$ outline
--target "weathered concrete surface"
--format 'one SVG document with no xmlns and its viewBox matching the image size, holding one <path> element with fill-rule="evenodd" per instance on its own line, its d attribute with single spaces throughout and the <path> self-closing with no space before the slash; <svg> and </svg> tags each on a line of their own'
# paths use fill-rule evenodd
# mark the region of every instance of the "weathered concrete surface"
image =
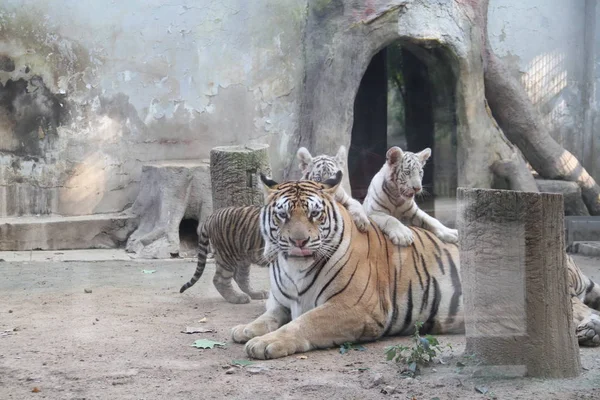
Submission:
<svg viewBox="0 0 600 400">
<path fill-rule="evenodd" d="M 206 217 L 212 213 L 212 204 L 210 170 L 208 159 L 200 162 L 189 160 L 176 160 L 153 163 L 143 166 L 142 179 L 138 196 L 130 211 L 135 215 L 140 217 L 139 227 L 127 240 L 126 250 L 142 258 L 168 258 L 179 255 L 181 250 L 179 229 L 182 219 L 195 219 L 201 224 Z"/>
<path fill-rule="evenodd" d="M 262 142 L 271 144 L 271 158 L 276 171 L 281 171 L 282 162 L 293 160 L 293 153 L 287 153 L 287 143 L 297 130 L 298 98 L 303 75 L 302 41 L 306 10 L 306 0 L 265 0 L 185 1 L 175 4 L 165 0 L 153 0 L 141 6 L 134 0 L 111 2 L 73 2 L 6 0 L 0 6 L 0 217 L 43 214 L 80 215 L 121 211 L 132 204 L 137 194 L 142 165 L 147 162 L 175 159 L 205 159 L 211 148 L 220 145 Z"/>
<path fill-rule="evenodd" d="M 525 2 L 518 0 L 491 0 L 489 12 L 489 34 L 492 45 L 497 55 L 504 60 L 525 87 L 530 99 L 543 116 L 553 138 L 578 158 L 594 178 L 599 179 L 600 163 L 585 156 L 585 148 L 593 145 L 584 136 L 584 115 L 587 107 L 585 98 L 586 87 L 597 83 L 600 75 L 592 76 L 592 81 L 590 85 L 586 76 L 586 53 L 595 51 L 587 48 L 584 42 L 586 26 L 586 1 L 552 0 L 533 0 Z M 600 132 L 595 128 L 595 141 L 600 140 Z M 597 115 L 597 107 L 592 103 L 592 114 Z"/>
<path fill-rule="evenodd" d="M 122 247 L 137 225 L 137 221 L 132 214 L 100 214 L 85 216 L 61 217 L 53 216 L 6 218 L 0 218 L 0 251 L 15 250 L 45 250 L 111 248 Z"/>
<path fill-rule="evenodd" d="M 576 216 L 578 215 L 585 216 L 590 214 L 581 196 L 581 189 L 577 183 L 568 181 L 535 179 L 535 182 L 540 192 L 555 193 L 559 193 L 563 195 L 565 216 Z"/>
<path fill-rule="evenodd" d="M 563 378 L 580 375 L 581 369 L 565 264 L 562 196 L 557 194 L 459 188 L 457 195 L 460 209 L 458 215 L 458 229 L 460 233 L 460 256 L 465 312 L 466 352 L 474 355 L 486 366 L 520 372 L 532 377 Z"/>
<path fill-rule="evenodd" d="M 171 159 L 204 159 L 214 146 L 264 142 L 270 143 L 270 157 L 276 179 L 299 177 L 292 155 L 303 144 L 313 153 L 328 153 L 349 142 L 354 94 L 372 54 L 398 37 L 426 47 L 434 41 L 410 35 L 435 21 L 456 18 L 456 2 L 381 0 L 361 2 L 337 0 L 266 0 L 184 1 L 176 4 L 163 0 L 150 0 L 141 8 L 138 1 L 126 0 L 110 3 L 99 1 L 75 2 L 4 0 L 0 8 L 0 217 L 43 214 L 81 215 L 122 211 L 132 204 L 138 192 L 143 163 Z M 548 116 L 558 115 L 569 133 L 578 114 L 582 20 L 582 1 L 556 0 L 534 0 L 532 4 L 511 0 L 492 0 L 490 28 L 496 50 L 507 60 L 513 56 L 516 73 L 523 73 L 550 95 L 553 82 L 563 83 L 564 71 L 568 73 L 567 85 L 557 97 L 543 97 Z M 481 102 L 467 97 L 482 89 L 480 81 L 457 99 L 457 115 L 463 136 L 490 128 L 479 123 L 465 128 L 464 115 L 481 113 Z M 387 18 L 386 28 L 369 31 L 380 22 L 371 19 L 379 10 L 406 4 L 411 23 Z M 309 116 L 313 106 L 319 109 L 324 105 L 309 98 L 320 91 L 331 91 L 331 97 L 322 96 L 325 104 L 338 104 L 339 115 L 323 112 L 323 122 Z M 559 66 L 538 83 L 535 67 L 554 54 Z M 490 155 L 484 151 L 460 154 L 458 169 L 471 170 L 464 165 L 475 164 Z M 465 77 L 456 75 L 457 60 L 438 57 L 427 64 L 438 65 L 461 82 Z M 315 70 L 333 68 L 332 80 L 342 81 L 339 93 L 330 82 L 311 79 Z M 431 6 L 431 19 L 419 21 L 413 17 L 420 3 Z M 298 132 L 317 131 L 319 139 L 313 143 L 300 143 Z M 450 24 L 442 41 L 452 41 L 453 32 L 468 29 Z M 340 74 L 336 65 L 357 64 L 351 75 Z M 346 37 L 352 37 L 347 49 L 340 44 Z M 488 185 L 489 175 L 476 180 Z M 446 43 L 438 48 L 448 57 Z M 477 61 L 465 67 L 478 68 Z"/>
</svg>

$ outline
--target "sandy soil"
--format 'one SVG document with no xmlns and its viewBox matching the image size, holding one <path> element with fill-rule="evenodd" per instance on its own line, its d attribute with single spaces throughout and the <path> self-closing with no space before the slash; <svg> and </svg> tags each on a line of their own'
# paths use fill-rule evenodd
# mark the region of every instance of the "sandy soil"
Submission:
<svg viewBox="0 0 600 400">
<path fill-rule="evenodd" d="M 584 370 L 579 378 L 558 380 L 522 379 L 493 379 L 476 376 L 476 360 L 463 359 L 464 340 L 462 336 L 440 336 L 442 344 L 451 343 L 454 350 L 446 350 L 442 358 L 445 364 L 435 363 L 414 380 L 401 377 L 397 366 L 384 360 L 384 347 L 398 343 L 409 343 L 407 338 L 392 338 L 365 345 L 366 350 L 340 354 L 339 349 L 306 353 L 305 359 L 294 356 L 272 361 L 257 361 L 245 367 L 231 367 L 232 361 L 246 359 L 243 346 L 231 342 L 228 331 L 235 325 L 249 322 L 263 311 L 264 300 L 245 305 L 232 305 L 223 300 L 212 285 L 213 266 L 209 265 L 202 279 L 184 294 L 178 294 L 179 287 L 193 274 L 194 261 L 144 262 L 113 262 L 0 262 L 0 399 L 211 399 L 220 398 L 243 399 L 371 399 L 389 398 L 414 399 L 600 399 L 600 349 L 581 349 L 581 357 Z M 577 261 L 585 271 L 600 281 L 600 260 L 577 257 Z M 226 342 L 226 347 L 201 350 L 190 346 L 194 341 L 203 338 Z M 256 288 L 268 288 L 267 270 L 254 268 L 252 278 Z M 180 333 L 189 326 L 198 326 L 215 331 L 201 334 Z M 487 391 L 484 395 L 476 391 L 476 387 Z M 144 269 L 157 271 L 143 274 Z"/>
</svg>

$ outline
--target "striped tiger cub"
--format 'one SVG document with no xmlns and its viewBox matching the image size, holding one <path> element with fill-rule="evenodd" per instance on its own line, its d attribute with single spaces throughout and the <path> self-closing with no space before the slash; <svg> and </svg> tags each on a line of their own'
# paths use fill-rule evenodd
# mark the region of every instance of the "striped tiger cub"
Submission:
<svg viewBox="0 0 600 400">
<path fill-rule="evenodd" d="M 404 224 L 421 227 L 431 232 L 444 242 L 453 243 L 458 243 L 458 233 L 456 229 L 449 228 L 420 209 L 414 199 L 415 195 L 420 193 L 422 189 L 423 168 L 431 154 L 431 150 L 427 148 L 417 153 L 402 151 L 399 147 L 393 146 L 386 152 L 386 162 L 370 183 L 367 194 L 362 205 L 370 219 L 380 227 L 393 243 L 405 246 L 412 244 L 414 240 L 413 231 Z"/>
<path fill-rule="evenodd" d="M 217 210 L 203 223 L 198 232 L 199 240 L 199 246 L 197 266 L 194 274 L 190 281 L 181 287 L 180 294 L 194 285 L 200 278 L 204 272 L 210 242 L 213 248 L 216 268 L 213 283 L 215 287 L 227 302 L 236 304 L 247 303 L 252 299 L 264 299 L 268 297 L 268 291 L 257 291 L 252 289 L 249 280 L 250 265 L 268 266 L 267 260 L 263 255 L 264 241 L 260 233 L 259 220 L 260 207 L 256 206 L 230 207 Z M 336 172 L 343 168 L 346 158 L 345 146 L 341 146 L 336 156 L 320 155 L 313 158 L 306 148 L 300 148 L 297 153 L 302 179 L 318 181 L 334 176 Z M 364 230 L 369 223 L 368 219 L 360 203 L 348 196 L 340 186 L 336 196 L 340 202 L 350 209 L 357 225 Z M 233 278 L 243 293 L 236 290 L 231 283 Z"/>
<path fill-rule="evenodd" d="M 261 176 L 268 193 L 265 207 L 261 209 L 260 228 L 265 241 L 266 254 L 276 254 L 270 265 L 271 295 L 268 299 L 265 313 L 249 324 L 232 328 L 232 339 L 239 343 L 246 343 L 245 349 L 250 358 L 271 359 L 311 350 L 331 347 L 347 342 L 372 341 L 387 335 L 408 335 L 413 333 L 415 321 L 425 321 L 422 328 L 424 333 L 464 333 L 464 319 L 459 256 L 457 244 L 444 242 L 428 231 L 417 227 L 409 228 L 415 239 L 411 247 L 394 245 L 375 224 L 371 224 L 366 233 L 359 232 L 346 208 L 340 206 L 333 198 L 343 174 L 339 171 L 335 178 L 319 183 L 312 181 L 293 181 L 280 184 Z M 584 311 L 581 303 L 582 313 L 573 313 L 581 344 L 591 344 L 581 337 L 598 337 L 600 325 L 590 322 L 590 310 Z"/>
</svg>

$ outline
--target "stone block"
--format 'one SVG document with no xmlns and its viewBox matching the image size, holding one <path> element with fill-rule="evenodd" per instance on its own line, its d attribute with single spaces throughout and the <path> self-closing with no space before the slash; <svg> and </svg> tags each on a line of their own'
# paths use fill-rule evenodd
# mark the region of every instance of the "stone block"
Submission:
<svg viewBox="0 0 600 400">
<path fill-rule="evenodd" d="M 125 249 L 139 258 L 170 258 L 180 255 L 180 246 L 179 227 L 183 219 L 195 219 L 201 224 L 206 217 L 212 213 L 212 203 L 209 160 L 172 160 L 143 165 L 139 193 L 132 207 L 131 212 L 139 217 L 140 222 L 138 228 L 129 238 Z"/>
<path fill-rule="evenodd" d="M 94 249 L 116 248 L 122 247 L 131 233 L 138 226 L 134 215 L 124 214 L 98 214 L 83 216 L 73 216 L 69 217 L 55 216 L 26 217 L 0 218 L 0 251 L 45 250 Z"/>
<path fill-rule="evenodd" d="M 528 376 L 554 378 L 574 377 L 580 373 L 581 368 L 567 280 L 567 271 L 565 266 L 563 208 L 562 195 L 556 194 L 498 190 L 458 188 L 458 229 L 465 313 L 466 353 L 475 355 L 484 369 L 520 371 Z"/>
</svg>

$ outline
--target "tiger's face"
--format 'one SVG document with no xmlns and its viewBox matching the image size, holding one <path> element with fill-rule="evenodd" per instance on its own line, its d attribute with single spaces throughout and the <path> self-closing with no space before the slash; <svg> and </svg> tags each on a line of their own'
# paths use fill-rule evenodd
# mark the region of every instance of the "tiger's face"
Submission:
<svg viewBox="0 0 600 400">
<path fill-rule="evenodd" d="M 411 199 L 422 191 L 423 168 L 432 153 L 429 147 L 417 153 L 402 151 L 399 147 L 395 146 L 386 151 L 386 164 L 389 169 L 386 179 L 396 187 L 400 196 L 407 199 Z"/>
<path fill-rule="evenodd" d="M 297 158 L 299 162 L 299 167 L 302 172 L 302 180 L 310 180 L 318 182 L 322 182 L 330 178 L 334 178 L 337 172 L 343 170 L 346 163 L 346 148 L 342 145 L 338 150 L 336 156 L 320 155 L 313 157 L 305 147 L 301 147 L 297 152 Z"/>
<path fill-rule="evenodd" d="M 335 177 L 322 183 L 306 180 L 286 182 L 279 184 L 260 175 L 267 192 L 267 198 L 265 206 L 261 213 L 261 231 L 266 241 L 266 252 L 281 253 L 286 257 L 310 258 L 326 254 L 326 243 L 335 234 L 334 227 L 339 222 L 332 218 L 335 213 L 335 202 L 332 197 L 341 182 L 342 172 L 338 171 Z"/>
</svg>

